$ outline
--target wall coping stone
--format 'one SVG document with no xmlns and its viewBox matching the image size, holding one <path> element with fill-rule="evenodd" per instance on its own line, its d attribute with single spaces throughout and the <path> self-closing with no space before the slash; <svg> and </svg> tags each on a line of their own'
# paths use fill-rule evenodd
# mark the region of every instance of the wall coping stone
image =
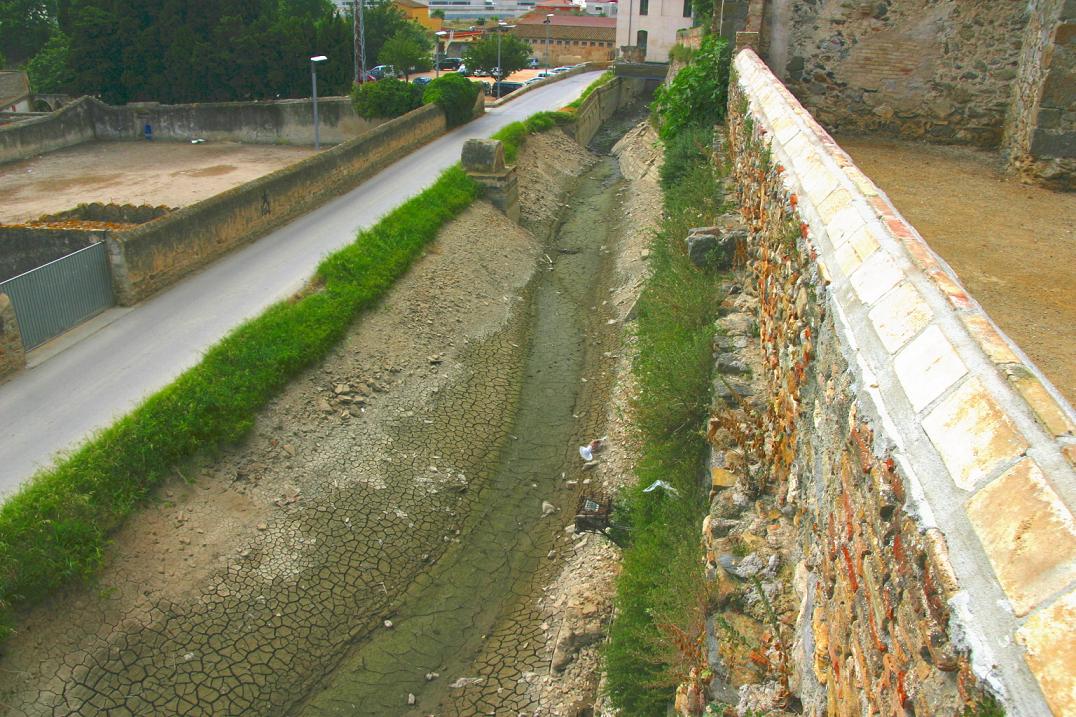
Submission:
<svg viewBox="0 0 1076 717">
<path fill-rule="evenodd" d="M 1022 351 L 993 322 L 945 262 L 749 48 L 735 57 L 736 80 L 750 102 L 749 112 L 758 131 L 769 139 L 772 160 L 780 167 L 789 198 L 805 221 L 805 237 L 816 252 L 820 274 L 829 286 L 827 300 L 857 383 L 860 412 L 877 426 L 875 452 L 890 451 L 910 485 L 908 510 L 924 530 L 940 529 L 948 545 L 950 562 L 961 589 L 952 599 L 954 636 L 970 649 L 974 672 L 999 693 L 1010 715 L 1076 714 L 1076 648 L 1071 638 L 1076 632 L 1076 472 L 1076 413 Z"/>
</svg>

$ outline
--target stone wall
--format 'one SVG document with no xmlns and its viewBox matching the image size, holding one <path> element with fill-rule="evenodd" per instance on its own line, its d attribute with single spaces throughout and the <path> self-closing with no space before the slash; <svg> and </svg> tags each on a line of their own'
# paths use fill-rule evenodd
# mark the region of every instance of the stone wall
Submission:
<svg viewBox="0 0 1076 717">
<path fill-rule="evenodd" d="M 818 0 L 814 2 L 771 0 L 767 4 L 763 34 L 768 57 L 776 73 L 825 127 L 838 132 L 875 132 L 933 141 L 958 142 L 990 147 L 1000 144 L 1027 23 L 1027 3 L 1022 1 L 942 0 Z"/>
<path fill-rule="evenodd" d="M 0 378 L 25 366 L 25 355 L 22 345 L 20 331 L 10 299 L 6 294 L 0 293 Z"/>
<path fill-rule="evenodd" d="M 0 282 L 9 279 L 67 255 L 92 244 L 103 240 L 104 232 L 72 229 L 56 229 L 0 225 Z"/>
<path fill-rule="evenodd" d="M 435 105 L 428 105 L 385 123 L 361 136 L 258 179 L 179 210 L 129 231 L 110 233 L 107 241 L 117 300 L 123 305 L 132 305 L 173 282 L 185 274 L 243 243 L 351 188 L 402 156 L 445 132 L 446 124 L 443 112 Z"/>
<path fill-rule="evenodd" d="M 1073 714 L 1076 709 L 1076 647 L 1070 638 L 1076 629 L 1076 534 L 1071 507 L 1076 503 L 1076 413 L 998 329 L 950 270 L 751 50 L 738 54 L 730 97 L 730 141 L 742 215 L 751 230 L 745 254 L 759 300 L 758 327 L 766 367 L 765 460 L 797 528 L 799 612 L 791 685 L 807 715 L 959 715 L 988 691 L 998 697 L 1009 715 Z"/>
<path fill-rule="evenodd" d="M 181 105 L 136 104 L 114 107 L 89 97 L 84 97 L 52 113 L 0 128 L 0 163 L 22 159 L 91 140 L 142 140 L 145 124 L 151 124 L 155 140 L 187 141 L 198 138 L 216 141 L 235 141 L 253 143 L 314 144 L 311 100 L 286 100 L 266 102 L 213 103 Z M 356 114 L 348 98 L 331 97 L 318 100 L 320 137 L 323 144 L 334 145 L 358 136 L 381 124 L 384 120 L 364 120 Z"/>
<path fill-rule="evenodd" d="M 1020 175 L 1060 189 L 1071 190 L 1076 187 L 1076 64 L 1076 3 L 1059 0 L 1033 0 L 1029 22 L 1025 33 L 1018 74 L 1013 87 L 1013 99 L 1006 128 L 1005 145 L 1011 168 Z"/>
<path fill-rule="evenodd" d="M 18 160 L 53 151 L 95 139 L 94 113 L 98 101 L 84 98 L 47 115 L 33 118 L 9 125 L 0 126 L 0 163 Z"/>
<path fill-rule="evenodd" d="M 658 81 L 618 76 L 609 82 L 594 90 L 583 102 L 576 111 L 575 134 L 577 142 L 585 146 L 590 142 L 604 123 L 619 109 L 633 102 L 644 94 L 658 84 Z"/>
</svg>

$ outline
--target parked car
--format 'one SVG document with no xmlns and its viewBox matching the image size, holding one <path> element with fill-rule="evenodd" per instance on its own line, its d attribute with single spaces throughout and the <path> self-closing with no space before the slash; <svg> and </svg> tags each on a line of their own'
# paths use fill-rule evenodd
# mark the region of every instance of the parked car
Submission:
<svg viewBox="0 0 1076 717">
<path fill-rule="evenodd" d="M 523 86 L 527 86 L 541 82 L 546 78 L 534 77 L 523 82 Z"/>
<path fill-rule="evenodd" d="M 560 74 L 572 70 L 573 68 L 569 66 L 561 66 L 552 69 L 551 72 L 554 74 Z"/>
<path fill-rule="evenodd" d="M 494 83 L 493 88 L 493 95 L 498 98 L 500 98 L 523 87 L 523 83 L 503 81 L 501 82 Z"/>
<path fill-rule="evenodd" d="M 537 73 L 536 78 L 539 79 L 543 79 L 554 76 L 553 72 L 549 70 L 544 70 Z"/>
<path fill-rule="evenodd" d="M 537 69 L 540 65 L 539 58 L 530 58 L 528 62 L 528 68 L 533 69 Z"/>
<path fill-rule="evenodd" d="M 390 65 L 379 65 L 372 68 L 368 71 L 368 74 L 378 80 L 388 78 L 393 78 L 397 77 L 397 73 L 394 67 Z"/>
<path fill-rule="evenodd" d="M 450 70 L 454 71 L 459 69 L 463 64 L 463 59 L 456 57 L 446 57 L 440 59 L 440 68 L 443 70 Z"/>
<path fill-rule="evenodd" d="M 428 77 L 417 77 L 412 80 L 412 84 L 420 86 L 425 86 L 431 82 L 432 78 Z"/>
</svg>

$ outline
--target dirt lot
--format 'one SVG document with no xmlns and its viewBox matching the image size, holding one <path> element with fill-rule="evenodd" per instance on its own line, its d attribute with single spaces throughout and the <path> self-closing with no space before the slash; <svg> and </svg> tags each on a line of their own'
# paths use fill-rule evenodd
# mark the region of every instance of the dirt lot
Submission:
<svg viewBox="0 0 1076 717">
<path fill-rule="evenodd" d="M 163 205 L 174 207 L 186 206 L 291 164 L 313 153 L 311 148 L 217 142 L 193 145 L 183 142 L 90 142 L 14 163 L 0 165 L 0 193 L 5 199 L 0 205 L 0 223 L 12 223 L 34 219 L 44 214 L 72 208 L 81 203 L 100 202 Z"/>
<path fill-rule="evenodd" d="M 965 148 L 921 145 L 887 140 L 845 137 L 837 139 L 860 167 L 888 194 L 900 212 L 915 226 L 932 247 L 953 267 L 966 287 L 1003 330 L 1012 337 L 1069 401 L 1076 403 L 1076 209 L 1076 196 L 1021 184 L 1001 173 L 996 155 Z"/>
</svg>

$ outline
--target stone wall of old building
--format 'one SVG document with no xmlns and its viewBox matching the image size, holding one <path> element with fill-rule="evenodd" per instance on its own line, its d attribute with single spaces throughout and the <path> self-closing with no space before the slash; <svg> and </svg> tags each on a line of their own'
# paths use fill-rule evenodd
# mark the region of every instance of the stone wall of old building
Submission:
<svg viewBox="0 0 1076 717">
<path fill-rule="evenodd" d="M 750 49 L 737 55 L 730 97 L 729 141 L 742 214 L 750 233 L 744 254 L 753 280 L 765 386 L 763 459 L 785 510 L 793 516 L 798 610 L 790 685 L 808 715 L 963 715 L 992 694 L 1010 715 L 1069 715 L 1076 711 L 1076 647 L 1070 637 L 1076 629 L 1076 529 L 1072 509 L 1076 502 L 1076 414 L 965 291 L 954 274 Z"/>
<path fill-rule="evenodd" d="M 827 129 L 839 132 L 874 132 L 933 141 L 966 143 L 990 147 L 1000 144 L 1028 19 L 1027 3 L 1020 0 L 818 0 L 809 2 L 767 0 L 762 44 L 775 73 Z"/>
<path fill-rule="evenodd" d="M 1025 178 L 1061 189 L 1071 190 L 1076 187 L 1076 65 L 1076 3 L 1059 0 L 1032 0 L 1030 17 L 1025 33 L 1018 74 L 1013 84 L 1013 93 L 1004 142 L 1011 168 Z"/>
</svg>

